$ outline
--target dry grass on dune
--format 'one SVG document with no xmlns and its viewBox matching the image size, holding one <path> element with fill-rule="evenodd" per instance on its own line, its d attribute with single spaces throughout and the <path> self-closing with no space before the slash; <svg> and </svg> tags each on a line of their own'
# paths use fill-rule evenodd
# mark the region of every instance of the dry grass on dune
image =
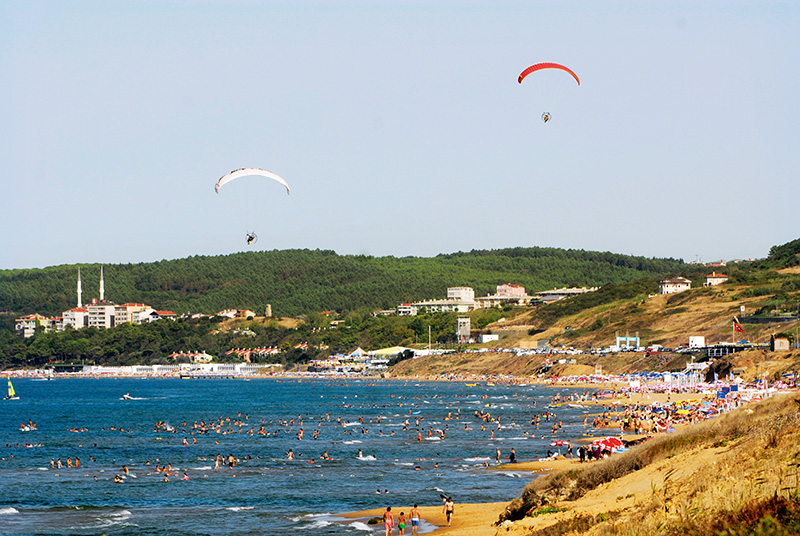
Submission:
<svg viewBox="0 0 800 536">
<path fill-rule="evenodd" d="M 783 535 L 800 534 L 800 394 L 779 396 L 672 434 L 661 436 L 608 459 L 549 475 L 531 483 L 520 498 L 512 502 L 501 516 L 500 521 L 517 521 L 512 524 L 502 524 L 498 534 L 511 531 L 529 535 L 572 534 L 612 534 L 624 536 L 659 534 L 732 535 L 757 533 Z"/>
</svg>

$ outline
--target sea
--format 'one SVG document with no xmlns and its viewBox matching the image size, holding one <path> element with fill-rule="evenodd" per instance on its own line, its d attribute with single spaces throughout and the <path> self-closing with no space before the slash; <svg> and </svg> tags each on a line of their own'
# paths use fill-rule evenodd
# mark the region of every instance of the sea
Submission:
<svg viewBox="0 0 800 536">
<path fill-rule="evenodd" d="M 591 409 L 578 404 L 549 408 L 552 395 L 584 391 L 531 385 L 335 378 L 294 379 L 58 378 L 52 380 L 13 378 L 19 400 L 0 400 L 0 534 L 190 534 L 203 535 L 246 534 L 349 535 L 382 533 L 382 527 L 368 524 L 367 519 L 345 519 L 341 513 L 391 506 L 396 514 L 416 505 L 441 505 L 443 495 L 463 503 L 508 501 L 519 496 L 533 477 L 529 472 L 486 469 L 496 464 L 497 448 L 504 462 L 513 447 L 520 462 L 545 457 L 553 439 L 574 439 L 592 431 L 582 423 Z M 529 423 L 532 417 L 549 413 L 549 420 L 542 416 L 539 429 Z M 475 417 L 475 412 L 491 414 L 490 423 Z M 36 423 L 36 430 L 20 431 L 21 424 Z M 166 482 L 160 467 L 172 467 Z M 552 424 L 560 420 L 563 427 L 553 434 Z M 421 533 L 436 528 L 424 523 Z M 214 469 L 218 454 L 221 468 Z"/>
</svg>

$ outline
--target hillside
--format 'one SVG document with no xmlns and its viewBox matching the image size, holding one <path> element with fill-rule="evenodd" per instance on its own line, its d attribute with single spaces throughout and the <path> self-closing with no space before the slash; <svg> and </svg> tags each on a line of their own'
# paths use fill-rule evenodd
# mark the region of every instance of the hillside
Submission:
<svg viewBox="0 0 800 536">
<path fill-rule="evenodd" d="M 528 485 L 522 497 L 513 501 L 502 515 L 498 534 L 536 536 L 578 534 L 630 536 L 644 534 L 682 535 L 755 534 L 787 535 L 800 533 L 800 486 L 798 476 L 800 429 L 800 396 L 794 393 L 778 396 L 671 434 L 658 436 L 625 452 L 597 462 L 571 464 L 569 469 L 545 476 Z"/>
<path fill-rule="evenodd" d="M 658 344 L 669 348 L 688 344 L 688 336 L 704 336 L 708 344 L 732 340 L 732 317 L 741 316 L 745 333 L 737 335 L 736 340 L 746 339 L 755 342 L 764 342 L 772 333 L 783 333 L 792 340 L 800 326 L 797 322 L 746 323 L 750 317 L 765 318 L 772 314 L 795 313 L 800 303 L 800 267 L 744 273 L 721 285 L 695 288 L 675 295 L 656 295 L 649 292 L 652 288 L 633 284 L 616 287 L 620 292 L 610 292 L 611 285 L 596 292 L 533 309 L 515 317 L 489 324 L 485 330 L 501 335 L 494 347 L 535 347 L 538 341 L 548 339 L 551 346 L 567 346 L 581 349 L 608 346 L 615 343 L 615 334 L 633 336 L 638 333 L 643 347 Z"/>
<path fill-rule="evenodd" d="M 669 274 L 685 273 L 691 268 L 678 259 L 652 259 L 607 253 L 547 248 L 515 248 L 502 250 L 461 252 L 428 258 L 414 257 L 403 258 L 339 255 L 332 251 L 312 250 L 265 251 L 206 257 L 200 256 L 149 263 L 104 265 L 106 299 L 119 303 L 131 302 L 146 303 L 160 310 L 212 313 L 227 308 L 250 309 L 260 313 L 268 302 L 277 316 L 297 316 L 315 311 L 389 308 L 403 302 L 444 297 L 448 286 L 472 286 L 478 296 L 494 292 L 496 285 L 509 282 L 520 284 L 533 291 L 563 286 L 594 286 L 632 281 L 645 276 L 656 278 Z M 34 269 L 0 271 L 0 310 L 12 315 L 40 313 L 51 317 L 75 305 L 77 270 L 81 269 L 84 302 L 98 295 L 100 265 L 81 264 Z"/>
</svg>

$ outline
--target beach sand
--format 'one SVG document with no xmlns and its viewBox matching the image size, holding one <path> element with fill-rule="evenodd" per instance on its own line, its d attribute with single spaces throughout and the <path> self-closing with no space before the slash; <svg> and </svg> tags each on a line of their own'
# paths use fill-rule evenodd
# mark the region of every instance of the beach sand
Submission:
<svg viewBox="0 0 800 536">
<path fill-rule="evenodd" d="M 437 527 L 431 534 L 439 535 L 454 534 L 469 536 L 494 536 L 497 529 L 493 524 L 508 504 L 508 502 L 463 504 L 456 503 L 450 528 L 446 526 L 446 520 L 442 505 L 430 506 L 420 506 L 419 509 L 424 521 Z M 381 517 L 387 511 L 385 507 L 344 514 L 347 519 Z M 390 505 L 396 518 L 401 511 L 405 512 L 407 517 L 412 505 Z M 411 535 L 410 527 L 406 527 L 406 535 Z M 398 534 L 396 525 L 392 534 Z M 382 524 L 375 527 L 382 528 Z"/>
</svg>

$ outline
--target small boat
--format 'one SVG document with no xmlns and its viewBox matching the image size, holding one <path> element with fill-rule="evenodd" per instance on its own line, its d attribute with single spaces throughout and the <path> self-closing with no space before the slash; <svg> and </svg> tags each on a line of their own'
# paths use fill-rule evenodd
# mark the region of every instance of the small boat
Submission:
<svg viewBox="0 0 800 536">
<path fill-rule="evenodd" d="M 7 400 L 19 400 L 19 398 L 16 394 L 10 378 L 8 380 L 8 393 L 6 397 L 4 398 Z"/>
<path fill-rule="evenodd" d="M 182 379 L 191 379 L 191 377 L 190 373 L 186 372 L 180 372 L 179 374 L 179 378 Z"/>
<path fill-rule="evenodd" d="M 134 398 L 128 393 L 127 393 L 121 398 L 124 400 L 131 400 Z"/>
</svg>

